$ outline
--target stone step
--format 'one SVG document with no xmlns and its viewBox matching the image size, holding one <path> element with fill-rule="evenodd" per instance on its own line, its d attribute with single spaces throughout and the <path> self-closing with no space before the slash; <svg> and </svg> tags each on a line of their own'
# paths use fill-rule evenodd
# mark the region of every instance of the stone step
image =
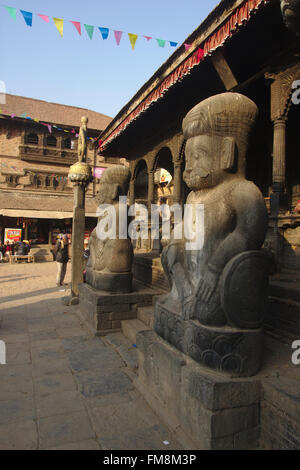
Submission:
<svg viewBox="0 0 300 470">
<path fill-rule="evenodd" d="M 300 338 L 300 302 L 283 298 L 271 297 L 269 299 L 267 312 L 264 324 L 265 332 L 272 337 L 273 337 L 284 343 L 290 344 L 292 340 Z"/>
<path fill-rule="evenodd" d="M 269 296 L 288 300 L 293 301 L 300 302 L 300 284 L 297 279 L 293 280 L 291 279 L 288 281 L 282 281 L 284 280 L 276 281 L 271 281 L 269 288 Z"/>
<path fill-rule="evenodd" d="M 127 338 L 128 338 L 131 343 L 132 344 L 136 344 L 136 336 L 138 332 L 143 331 L 149 330 L 152 329 L 140 320 L 138 319 L 134 319 L 132 320 L 127 320 L 121 321 L 121 326 L 123 335 Z"/>
<path fill-rule="evenodd" d="M 299 377 L 284 377 L 274 377 L 263 381 L 263 399 L 261 403 L 261 449 L 292 450 L 298 450 L 300 447 L 300 400 Z"/>
<path fill-rule="evenodd" d="M 147 326 L 152 329 L 153 329 L 154 323 L 154 306 L 150 306 L 148 307 L 139 307 L 137 313 L 137 318 Z"/>
</svg>

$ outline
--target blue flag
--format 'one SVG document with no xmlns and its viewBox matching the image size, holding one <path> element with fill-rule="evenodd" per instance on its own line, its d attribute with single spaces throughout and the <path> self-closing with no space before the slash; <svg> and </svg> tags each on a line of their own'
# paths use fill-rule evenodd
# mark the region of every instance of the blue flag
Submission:
<svg viewBox="0 0 300 470">
<path fill-rule="evenodd" d="M 101 33 L 103 40 L 107 39 L 109 34 L 109 30 L 108 28 L 100 27 L 99 28 L 99 29 Z"/>
<path fill-rule="evenodd" d="M 32 27 L 32 13 L 30 12 L 25 11 L 21 10 L 20 11 L 22 14 L 27 25 L 31 27 Z"/>
</svg>

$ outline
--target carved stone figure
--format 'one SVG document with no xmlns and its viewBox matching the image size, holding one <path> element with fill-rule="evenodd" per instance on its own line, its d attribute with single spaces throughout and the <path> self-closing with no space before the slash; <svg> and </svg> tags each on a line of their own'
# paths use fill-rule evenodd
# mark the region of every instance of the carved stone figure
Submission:
<svg viewBox="0 0 300 470">
<path fill-rule="evenodd" d="M 82 117 L 81 120 L 81 125 L 79 133 L 78 142 L 78 161 L 81 162 L 86 162 L 87 154 L 87 128 L 88 118 L 86 117 Z"/>
<path fill-rule="evenodd" d="M 267 213 L 262 195 L 255 185 L 245 179 L 245 168 L 248 137 L 257 115 L 257 106 L 245 96 L 235 93 L 224 93 L 210 98 L 200 103 L 189 112 L 183 122 L 183 130 L 186 141 L 186 163 L 184 179 L 191 191 L 186 202 L 192 209 L 193 216 L 191 223 L 195 232 L 196 210 L 199 204 L 204 208 L 204 242 L 199 248 L 187 249 L 187 240 L 172 240 L 162 252 L 162 264 L 170 282 L 171 292 L 157 302 L 155 314 L 155 331 L 179 349 L 205 365 L 239 376 L 256 374 L 260 363 L 262 348 L 261 324 L 263 320 L 267 286 L 269 258 L 261 249 L 267 229 Z"/>
<path fill-rule="evenodd" d="M 86 272 L 86 279 L 87 283 L 98 289 L 113 292 L 130 292 L 132 287 L 132 273 L 133 249 L 130 239 L 119 239 L 119 218 L 120 210 L 119 197 L 127 195 L 130 179 L 130 171 L 126 166 L 118 165 L 105 170 L 100 181 L 100 187 L 96 197 L 97 202 L 100 206 L 106 204 L 112 205 L 114 209 L 116 226 L 116 238 L 112 239 L 110 236 L 105 239 L 99 239 L 97 232 L 97 228 L 92 232 L 89 243 L 90 254 Z M 98 218 L 98 223 L 106 216 L 104 215 Z"/>
<path fill-rule="evenodd" d="M 282 14 L 284 23 L 288 29 L 289 29 L 298 35 L 300 35 L 300 0 L 280 0 Z"/>
</svg>

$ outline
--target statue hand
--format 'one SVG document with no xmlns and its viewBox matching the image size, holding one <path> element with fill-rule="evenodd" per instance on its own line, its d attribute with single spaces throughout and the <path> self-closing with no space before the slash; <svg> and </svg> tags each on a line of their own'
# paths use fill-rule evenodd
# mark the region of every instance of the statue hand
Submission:
<svg viewBox="0 0 300 470">
<path fill-rule="evenodd" d="M 197 299 L 196 296 L 191 296 L 184 300 L 183 304 L 182 315 L 183 319 L 186 320 L 192 319 L 194 316 L 195 309 L 196 307 L 196 303 Z"/>
<path fill-rule="evenodd" d="M 209 302 L 215 290 L 219 280 L 219 273 L 214 272 L 212 271 L 208 268 L 204 276 L 200 281 L 198 287 L 197 298 L 201 301 L 206 303 L 210 303 Z"/>
</svg>

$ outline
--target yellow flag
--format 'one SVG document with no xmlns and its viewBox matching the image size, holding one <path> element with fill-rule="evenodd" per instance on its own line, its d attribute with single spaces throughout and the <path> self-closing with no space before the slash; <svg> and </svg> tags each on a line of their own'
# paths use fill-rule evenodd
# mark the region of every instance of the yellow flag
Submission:
<svg viewBox="0 0 300 470">
<path fill-rule="evenodd" d="M 61 37 L 63 37 L 63 30 L 64 20 L 62 19 L 57 18 L 53 18 L 53 20 L 59 33 L 60 33 Z"/>
<path fill-rule="evenodd" d="M 138 36 L 139 35 L 135 34 L 128 33 L 129 38 L 132 48 L 133 51 L 138 37 Z"/>
</svg>

